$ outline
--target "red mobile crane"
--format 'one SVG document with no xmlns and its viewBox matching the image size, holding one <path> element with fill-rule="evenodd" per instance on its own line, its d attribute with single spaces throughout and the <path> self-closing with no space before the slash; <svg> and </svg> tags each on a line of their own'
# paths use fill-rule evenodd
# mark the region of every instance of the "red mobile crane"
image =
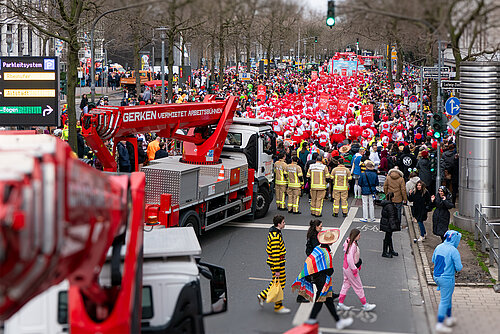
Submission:
<svg viewBox="0 0 500 334">
<path fill-rule="evenodd" d="M 130 141 L 137 149 L 137 140 L 129 136 L 140 133 L 155 132 L 162 137 L 183 140 L 183 156 L 150 161 L 150 165 L 141 169 L 146 175 L 146 219 L 153 224 L 158 223 L 167 227 L 176 226 L 192 226 L 198 234 L 244 215 L 253 214 L 257 218 L 263 217 L 267 212 L 272 198 L 272 155 L 275 150 L 275 135 L 267 121 L 235 119 L 236 125 L 232 126 L 234 113 L 237 105 L 237 100 L 234 96 L 223 100 L 218 100 L 208 95 L 202 103 L 113 107 L 106 106 L 96 108 L 83 116 L 83 135 L 106 171 L 116 171 L 117 165 L 114 157 L 104 144 L 105 140 L 113 140 L 115 144 L 122 140 Z M 218 183 L 217 176 L 224 169 L 224 180 Z M 231 151 L 223 154 L 225 143 Z"/>
<path fill-rule="evenodd" d="M 143 212 L 145 178 L 143 173 L 133 173 L 129 175 L 106 175 L 86 165 L 74 157 L 70 147 L 62 141 L 47 135 L 5 135 L 0 142 L 0 238 L 0 320 L 6 320 L 32 298 L 65 279 L 70 281 L 69 303 L 71 318 L 71 333 L 140 333 L 141 267 L 143 230 Z M 98 275 L 106 259 L 106 253 L 110 247 L 119 251 L 127 238 L 125 257 L 122 271 L 115 275 L 115 284 L 105 288 L 99 284 Z"/>
</svg>

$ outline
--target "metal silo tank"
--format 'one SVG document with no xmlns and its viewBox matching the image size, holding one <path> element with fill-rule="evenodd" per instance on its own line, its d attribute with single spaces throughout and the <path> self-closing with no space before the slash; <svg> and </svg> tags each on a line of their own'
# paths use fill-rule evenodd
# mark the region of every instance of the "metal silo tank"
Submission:
<svg viewBox="0 0 500 334">
<path fill-rule="evenodd" d="M 459 213 L 455 218 L 455 222 L 468 230 L 472 230 L 475 206 L 480 203 L 484 205 L 500 205 L 500 168 L 500 125 L 500 62 L 462 62 L 460 72 L 461 86 L 460 95 L 461 108 L 459 116 L 461 125 L 458 138 L 460 175 L 459 196 Z M 485 210 L 490 219 L 500 218 L 500 210 Z"/>
</svg>

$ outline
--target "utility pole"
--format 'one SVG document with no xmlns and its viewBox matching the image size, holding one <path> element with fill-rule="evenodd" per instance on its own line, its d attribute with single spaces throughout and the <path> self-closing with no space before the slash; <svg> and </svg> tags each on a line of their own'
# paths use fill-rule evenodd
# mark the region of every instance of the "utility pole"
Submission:
<svg viewBox="0 0 500 334">
<path fill-rule="evenodd" d="M 298 36 L 298 40 L 297 45 L 298 43 L 297 54 L 297 62 L 300 62 L 300 27 L 299 25 Z"/>
<path fill-rule="evenodd" d="M 166 35 L 165 31 L 168 29 L 164 27 L 157 28 L 157 30 L 160 31 L 161 45 L 162 46 L 161 51 L 161 71 L 162 89 L 161 100 L 161 104 L 165 104 L 165 43 Z"/>
<path fill-rule="evenodd" d="M 442 115 L 441 86 L 441 68 L 442 64 L 441 57 L 441 41 L 439 38 L 438 43 L 438 79 L 437 104 L 438 102 L 437 108 L 438 114 Z M 436 187 L 436 193 L 439 188 L 441 184 L 441 163 L 440 165 L 441 153 L 440 151 L 441 147 L 441 137 L 437 139 L 437 164 Z"/>
<path fill-rule="evenodd" d="M 420 66 L 420 109 L 421 117 L 423 117 L 423 109 L 424 111 L 423 102 L 423 66 Z M 426 124 L 426 120 L 427 116 L 425 116 L 424 121 L 424 128 Z"/>
</svg>

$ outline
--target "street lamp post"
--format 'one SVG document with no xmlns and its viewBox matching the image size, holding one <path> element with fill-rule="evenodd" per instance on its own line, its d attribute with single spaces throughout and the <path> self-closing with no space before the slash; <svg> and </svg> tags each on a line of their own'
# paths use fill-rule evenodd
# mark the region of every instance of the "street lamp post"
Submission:
<svg viewBox="0 0 500 334">
<path fill-rule="evenodd" d="M 96 26 L 99 20 L 108 14 L 137 7 L 147 5 L 161 1 L 162 0 L 152 0 L 145 2 L 137 3 L 127 6 L 117 8 L 109 10 L 103 13 L 95 19 L 92 25 L 91 32 L 91 74 L 90 78 L 91 82 L 91 102 L 94 103 L 95 101 L 95 71 L 94 38 L 94 34 Z"/>
<path fill-rule="evenodd" d="M 162 27 L 155 29 L 160 32 L 161 44 L 162 48 L 161 49 L 161 73 L 162 87 L 161 104 L 165 104 L 165 46 L 166 32 L 167 28 L 163 27 Z"/>
</svg>

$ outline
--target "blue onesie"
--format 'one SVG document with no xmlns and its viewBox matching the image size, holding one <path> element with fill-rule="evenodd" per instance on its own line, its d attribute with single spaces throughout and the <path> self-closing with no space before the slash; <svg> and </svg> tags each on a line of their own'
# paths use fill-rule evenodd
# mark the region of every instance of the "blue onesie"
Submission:
<svg viewBox="0 0 500 334">
<path fill-rule="evenodd" d="M 451 317 L 452 297 L 455 285 L 455 273 L 462 270 L 462 266 L 460 254 L 457 248 L 462 235 L 458 232 L 453 230 L 448 230 L 444 236 L 445 239 L 443 243 L 437 246 L 433 254 L 432 260 L 434 264 L 434 280 L 438 286 L 437 290 L 441 292 L 441 298 L 438 310 L 438 322 L 442 323 L 446 317 Z"/>
</svg>

